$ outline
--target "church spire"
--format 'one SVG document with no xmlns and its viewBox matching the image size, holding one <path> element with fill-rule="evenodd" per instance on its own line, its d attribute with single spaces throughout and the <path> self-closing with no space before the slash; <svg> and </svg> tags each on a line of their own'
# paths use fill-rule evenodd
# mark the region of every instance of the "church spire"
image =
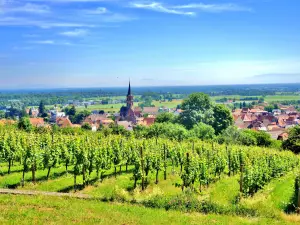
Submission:
<svg viewBox="0 0 300 225">
<path fill-rule="evenodd" d="M 130 79 L 129 82 L 128 92 L 127 96 L 130 96 L 131 94 L 131 90 Z"/>
</svg>

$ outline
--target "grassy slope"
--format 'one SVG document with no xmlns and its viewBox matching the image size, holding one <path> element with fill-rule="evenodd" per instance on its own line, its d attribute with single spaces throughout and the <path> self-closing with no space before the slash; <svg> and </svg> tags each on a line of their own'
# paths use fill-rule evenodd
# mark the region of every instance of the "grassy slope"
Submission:
<svg viewBox="0 0 300 225">
<path fill-rule="evenodd" d="M 133 199 L 140 200 L 151 197 L 153 194 L 162 193 L 165 195 L 175 195 L 181 193 L 180 188 L 175 187 L 175 183 L 181 181 L 177 173 L 173 174 L 169 166 L 167 182 L 163 180 L 163 172 L 160 173 L 158 185 L 154 184 L 155 176 L 153 172 L 149 177 L 150 183 L 145 192 L 131 191 L 133 186 L 132 173 L 125 173 L 123 166 L 123 173 L 114 178 L 113 173 L 113 168 L 105 174 L 109 176 L 101 183 L 97 181 L 79 192 L 87 194 L 92 196 L 109 198 L 112 196 L 117 196 L 113 193 L 117 191 L 118 196 L 122 196 L 129 201 Z M 256 209 L 262 217 L 275 218 L 279 221 L 294 222 L 300 223 L 300 217 L 293 215 L 286 215 L 283 212 L 293 195 L 293 191 L 295 174 L 291 172 L 285 176 L 273 180 L 260 191 L 252 197 L 242 199 L 241 204 L 248 208 Z M 26 184 L 24 188 L 17 186 L 18 189 L 67 192 L 73 192 L 73 177 L 71 171 L 67 176 L 63 167 L 53 169 L 50 178 L 47 182 L 45 178 L 47 170 L 38 170 L 37 175 L 38 183 L 35 185 L 31 184 L 31 173 L 26 173 Z M 238 176 L 229 177 L 225 176 L 222 179 L 211 185 L 208 189 L 204 188 L 202 192 L 199 196 L 199 199 L 209 199 L 218 205 L 229 206 L 235 201 L 239 191 Z M 14 187 L 20 183 L 21 175 L 20 166 L 16 166 L 12 167 L 12 173 L 7 176 L 5 165 L 1 164 L 2 172 L 5 176 L 0 176 L 0 187 Z M 226 218 L 237 223 L 242 218 L 234 217 L 209 215 L 208 217 L 201 216 L 197 215 L 206 221 L 210 222 L 215 220 L 219 222 Z M 35 215 L 32 211 L 37 210 L 43 206 L 29 206 L 31 201 L 30 198 L 20 197 L 29 201 L 24 210 L 29 210 L 25 215 Z M 275 220 L 267 219 L 265 220 L 259 219 L 260 224 L 271 222 L 275 224 Z M 243 219 L 244 223 L 257 221 L 257 217 L 250 220 Z M 74 199 L 65 200 L 65 204 L 73 204 Z M 82 183 L 82 175 L 77 178 L 79 184 Z M 194 221 L 193 216 L 189 215 L 186 219 Z M 138 220 L 134 220 L 133 224 L 138 224 L 143 223 Z M 102 205 L 107 204 L 111 207 L 116 207 L 108 203 L 98 203 Z M 93 180 L 96 176 L 95 172 L 90 176 Z M 0 201 L 0 209 L 6 205 Z M 89 201 L 85 203 L 89 209 L 90 203 Z M 160 214 L 165 211 L 155 210 Z M 164 221 L 152 221 L 156 223 L 161 223 Z M 174 221 L 175 225 L 180 221 Z M 120 207 L 121 211 L 126 209 Z M 142 209 L 147 211 L 151 209 Z M 94 215 L 91 219 L 93 222 Z M 136 215 L 131 215 L 135 218 Z M 15 204 L 18 205 L 17 201 Z"/>
<path fill-rule="evenodd" d="M 196 213 L 190 214 L 184 214 L 179 212 L 154 209 L 148 209 L 143 207 L 124 204 L 113 204 L 96 201 L 92 201 L 44 196 L 22 196 L 0 195 L 0 224 L 46 224 L 103 224 L 297 224 L 290 222 L 286 222 L 269 218 L 247 218 L 231 216 L 217 215 L 205 215 Z"/>
</svg>

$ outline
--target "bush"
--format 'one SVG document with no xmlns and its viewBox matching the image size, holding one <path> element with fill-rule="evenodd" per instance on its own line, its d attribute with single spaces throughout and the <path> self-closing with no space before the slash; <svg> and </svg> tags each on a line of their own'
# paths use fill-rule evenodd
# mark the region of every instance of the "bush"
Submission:
<svg viewBox="0 0 300 225">
<path fill-rule="evenodd" d="M 92 130 L 92 128 L 90 124 L 88 123 L 84 123 L 81 128 L 85 130 Z"/>
</svg>

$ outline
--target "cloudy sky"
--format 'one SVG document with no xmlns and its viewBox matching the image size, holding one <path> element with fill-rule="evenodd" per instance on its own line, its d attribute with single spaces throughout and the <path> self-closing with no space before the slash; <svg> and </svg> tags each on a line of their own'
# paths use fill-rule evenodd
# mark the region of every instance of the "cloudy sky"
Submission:
<svg viewBox="0 0 300 225">
<path fill-rule="evenodd" d="M 230 84 L 253 83 L 300 83 L 300 0 L 159 0 L 155 1 L 123 0 L 0 0 L 0 88 L 30 88 L 126 86 L 130 76 L 134 86 Z"/>
</svg>

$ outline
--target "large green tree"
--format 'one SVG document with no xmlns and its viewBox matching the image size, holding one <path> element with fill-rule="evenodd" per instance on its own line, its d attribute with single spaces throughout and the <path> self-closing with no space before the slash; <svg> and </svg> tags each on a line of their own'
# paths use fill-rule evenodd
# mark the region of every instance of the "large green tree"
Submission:
<svg viewBox="0 0 300 225">
<path fill-rule="evenodd" d="M 183 101 L 181 107 L 184 111 L 180 114 L 178 118 L 178 122 L 184 125 L 187 129 L 191 129 L 195 125 L 201 122 L 205 123 L 210 125 L 213 124 L 214 119 L 213 114 L 213 105 L 208 95 L 207 95 L 203 93 L 194 93 L 190 95 L 189 96 L 189 97 Z"/>
<path fill-rule="evenodd" d="M 221 104 L 216 104 L 213 109 L 214 115 L 214 121 L 212 125 L 215 130 L 216 134 L 219 134 L 228 127 L 232 125 L 233 123 L 233 118 L 231 112 L 226 106 Z"/>
<path fill-rule="evenodd" d="M 292 151 L 297 154 L 300 153 L 300 127 L 299 125 L 295 127 L 291 129 L 290 128 L 289 135 L 288 139 L 283 142 L 283 148 L 288 149 Z"/>
<path fill-rule="evenodd" d="M 198 111 L 203 111 L 201 112 L 208 110 L 212 108 L 212 103 L 208 95 L 203 93 L 192 93 L 194 94 L 190 94 L 187 99 L 184 100 L 181 106 L 181 109 L 185 110 Z"/>
</svg>

